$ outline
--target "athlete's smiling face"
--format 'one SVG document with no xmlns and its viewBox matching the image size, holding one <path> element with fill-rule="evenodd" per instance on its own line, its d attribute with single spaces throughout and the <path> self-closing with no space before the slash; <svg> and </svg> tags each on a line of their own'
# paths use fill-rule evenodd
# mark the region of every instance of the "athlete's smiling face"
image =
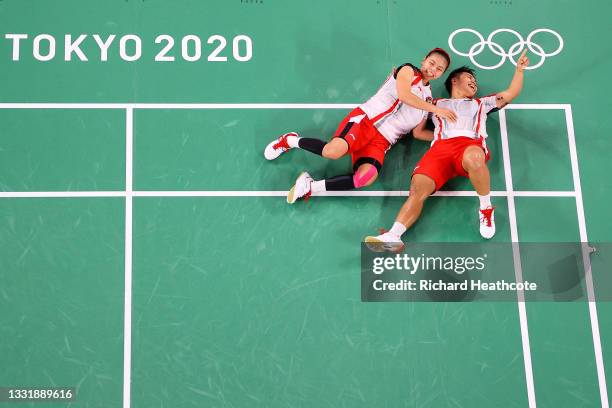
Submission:
<svg viewBox="0 0 612 408">
<path fill-rule="evenodd" d="M 462 72 L 457 78 L 453 78 L 452 82 L 453 84 L 453 93 L 457 92 L 462 95 L 469 98 L 473 98 L 476 94 L 478 88 L 476 78 L 471 74 L 467 72 Z"/>
<path fill-rule="evenodd" d="M 421 71 L 425 80 L 425 81 L 429 81 L 434 80 L 440 77 L 445 71 L 448 66 L 446 59 L 438 53 L 433 53 L 422 61 Z"/>
</svg>

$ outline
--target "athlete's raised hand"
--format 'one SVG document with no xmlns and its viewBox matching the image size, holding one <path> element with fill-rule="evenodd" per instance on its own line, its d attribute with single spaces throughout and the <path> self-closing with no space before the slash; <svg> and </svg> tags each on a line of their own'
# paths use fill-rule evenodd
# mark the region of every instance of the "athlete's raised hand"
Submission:
<svg viewBox="0 0 612 408">
<path fill-rule="evenodd" d="M 434 111 L 431 113 L 433 113 L 439 117 L 447 120 L 451 122 L 456 122 L 457 117 L 455 112 L 451 110 L 438 107 L 436 107 Z"/>
<path fill-rule="evenodd" d="M 522 89 L 524 76 L 524 70 L 529 64 L 529 60 L 527 56 L 526 57 L 527 50 L 526 48 L 521 54 L 516 63 L 516 69 L 514 73 L 513 78 L 508 88 L 504 91 L 497 93 L 496 98 L 496 104 L 499 109 L 503 108 L 519 95 Z"/>
<path fill-rule="evenodd" d="M 521 54 L 517 62 L 517 70 L 522 71 L 529 65 L 529 60 L 527 56 L 526 55 L 527 49 L 525 49 Z"/>
</svg>

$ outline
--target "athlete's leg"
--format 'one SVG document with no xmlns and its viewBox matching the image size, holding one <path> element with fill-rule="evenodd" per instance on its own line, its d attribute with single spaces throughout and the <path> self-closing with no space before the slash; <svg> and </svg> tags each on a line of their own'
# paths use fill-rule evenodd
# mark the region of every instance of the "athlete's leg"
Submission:
<svg viewBox="0 0 612 408">
<path fill-rule="evenodd" d="M 326 191 L 345 191 L 365 187 L 370 185 L 376 180 L 381 164 L 376 159 L 368 158 L 363 159 L 368 160 L 372 163 L 363 163 L 359 164 L 354 174 L 343 175 L 321 180 L 313 180 L 308 173 L 304 172 L 299 176 L 294 185 L 290 190 L 288 194 L 288 203 L 294 203 L 297 199 L 304 198 L 309 198 L 313 193 L 315 194 Z"/>
<path fill-rule="evenodd" d="M 486 164 L 486 157 L 482 148 L 478 146 L 470 146 L 463 151 L 462 166 L 468 174 L 469 178 L 477 193 L 481 196 L 487 196 L 490 192 L 490 175 L 489 170 Z"/>
<path fill-rule="evenodd" d="M 353 177 L 354 184 L 356 188 L 360 188 L 368 186 L 374 183 L 378 176 L 378 172 L 377 168 L 373 165 L 368 163 L 362 163 L 357 169 Z"/>
<path fill-rule="evenodd" d="M 323 180 L 314 181 L 312 184 L 312 193 L 318 193 L 324 191 L 345 191 L 365 187 L 371 185 L 376 179 L 378 175 L 378 166 L 370 163 L 363 163 L 358 166 L 354 174 L 352 174 L 337 176 Z"/>
<path fill-rule="evenodd" d="M 422 211 L 425 201 L 436 190 L 436 182 L 431 178 L 423 174 L 414 174 L 411 181 L 410 192 L 409 196 L 401 208 L 392 227 L 389 231 L 377 236 L 366 236 L 365 241 L 370 249 L 377 252 L 388 251 L 403 251 L 404 245 L 401 239 L 402 234 L 417 221 Z"/>
<path fill-rule="evenodd" d="M 321 180 L 313 180 L 309 177 L 300 176 L 290 192 L 292 200 L 287 200 L 293 203 L 297 199 L 326 191 L 346 191 L 371 185 L 376 179 L 383 162 L 386 152 L 390 146 L 388 141 L 372 126 L 366 121 L 362 121 L 366 115 L 362 113 L 356 117 L 347 117 L 343 123 L 339 126 L 332 140 L 326 144 L 319 144 L 322 156 L 331 159 L 337 159 L 351 152 L 354 173 Z M 299 147 L 305 148 L 304 143 L 314 144 L 314 139 L 298 139 Z"/>
<path fill-rule="evenodd" d="M 335 177 L 324 181 L 318 182 L 320 186 L 324 186 L 325 190 L 313 186 L 313 192 L 324 191 L 339 191 L 365 187 L 374 183 L 384 162 L 386 153 L 390 147 L 388 142 L 381 134 L 374 134 L 372 138 L 367 132 L 371 129 L 367 129 L 358 136 L 358 138 L 370 136 L 369 143 L 362 145 L 360 149 L 351 153 L 354 173 L 349 175 Z"/>
<path fill-rule="evenodd" d="M 349 149 L 349 145 L 347 141 L 340 137 L 334 137 L 331 141 L 325 144 L 322 149 L 321 154 L 325 158 L 334 160 L 342 157 L 347 154 Z M 304 138 L 299 140 L 303 143 Z M 299 147 L 306 149 L 305 147 Z"/>
<path fill-rule="evenodd" d="M 425 154 L 417 164 L 413 173 L 410 183 L 410 193 L 407 199 L 396 216 L 396 220 L 390 230 L 377 236 L 366 236 L 365 241 L 371 250 L 379 252 L 384 251 L 400 251 L 405 247 L 400 236 L 417 221 L 421 214 L 425 200 L 455 175 L 452 163 L 452 149 L 448 149 L 448 142 L 442 141 L 434 144 Z"/>
<path fill-rule="evenodd" d="M 340 124 L 334 134 L 332 140 L 328 142 L 317 138 L 308 138 L 300 137 L 297 133 L 293 132 L 288 133 L 269 143 L 264 150 L 264 156 L 269 160 L 273 160 L 279 157 L 283 153 L 294 148 L 299 148 L 332 160 L 338 159 L 345 155 L 350 151 L 358 150 L 360 145 L 367 143 L 368 139 L 359 138 L 360 130 L 360 122 L 367 116 L 358 108 L 349 113 Z M 351 137 L 350 142 L 346 138 L 349 134 Z"/>
<path fill-rule="evenodd" d="M 299 148 L 329 159 L 338 159 L 347 153 L 349 149 L 349 144 L 343 138 L 335 137 L 329 142 L 314 138 L 306 138 L 300 137 L 296 132 L 290 132 L 271 142 L 267 145 L 264 151 L 265 158 L 269 160 L 273 160 L 277 158 L 283 153 L 294 148 Z"/>
<path fill-rule="evenodd" d="M 480 226 L 480 233 L 484 238 L 489 239 L 493 237 L 495 233 L 494 208 L 491 204 L 490 191 L 490 174 L 486 162 L 486 155 L 480 146 L 471 146 L 465 149 L 462 158 L 462 166 L 467 173 L 471 182 L 479 196 L 480 206 L 478 213 Z"/>
<path fill-rule="evenodd" d="M 289 136 L 287 140 L 289 146 L 299 148 L 332 160 L 338 159 L 346 155 L 349 149 L 349 143 L 344 139 L 340 137 L 335 137 L 329 142 L 314 138 L 309 138 Z"/>
<path fill-rule="evenodd" d="M 421 213 L 425 200 L 434 193 L 436 186 L 433 179 L 423 174 L 415 174 L 412 178 L 409 197 L 401 208 L 396 218 L 396 222 L 400 223 L 407 229 L 411 227 L 418 219 Z M 397 235 L 401 236 L 404 231 Z"/>
</svg>

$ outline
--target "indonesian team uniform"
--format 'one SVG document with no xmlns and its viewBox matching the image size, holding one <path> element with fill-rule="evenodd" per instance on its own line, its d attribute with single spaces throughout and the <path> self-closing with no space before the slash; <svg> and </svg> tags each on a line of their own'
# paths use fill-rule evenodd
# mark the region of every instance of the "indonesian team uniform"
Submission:
<svg viewBox="0 0 612 408">
<path fill-rule="evenodd" d="M 414 170 L 413 174 L 423 174 L 435 180 L 436 190 L 440 189 L 448 180 L 458 176 L 469 177 L 462 165 L 463 153 L 467 147 L 474 145 L 483 149 L 486 161 L 490 160 L 490 153 L 486 143 L 487 134 L 486 129 L 486 120 L 488 114 L 498 110 L 496 103 L 496 95 L 492 95 L 481 98 L 449 99 L 437 99 L 433 103 L 442 108 L 453 110 L 458 115 L 455 124 L 433 114 L 433 121 L 435 126 L 434 139 L 430 148 L 420 160 Z"/>
<path fill-rule="evenodd" d="M 402 103 L 399 99 L 396 87 L 397 72 L 405 66 L 412 68 L 414 72 L 414 78 L 412 82 L 411 91 L 420 98 L 427 101 L 432 101 L 430 84 L 424 84 L 420 70 L 411 64 L 403 64 L 388 78 L 374 96 L 349 113 L 341 123 L 333 136 L 340 137 L 348 142 L 354 170 L 363 163 L 369 163 L 380 169 L 384 161 L 386 151 L 403 136 L 413 130 L 426 116 L 427 112 Z"/>
</svg>

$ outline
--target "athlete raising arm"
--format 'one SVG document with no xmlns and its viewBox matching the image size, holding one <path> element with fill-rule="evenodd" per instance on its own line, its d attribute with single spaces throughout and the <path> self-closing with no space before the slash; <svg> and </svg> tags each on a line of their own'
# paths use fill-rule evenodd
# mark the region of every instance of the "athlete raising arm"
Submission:
<svg viewBox="0 0 612 408">
<path fill-rule="evenodd" d="M 458 116 L 456 122 L 452 123 L 437 114 L 433 117 L 435 127 L 433 144 L 414 169 L 411 182 L 409 197 L 400 210 L 390 231 L 377 236 L 369 236 L 365 238 L 365 243 L 374 243 L 370 248 L 380 250 L 401 251 L 404 246 L 401 240 L 401 235 L 416 222 L 421 213 L 425 200 L 449 180 L 458 176 L 468 177 L 477 193 L 480 201 L 479 215 L 480 223 L 480 234 L 489 240 L 495 233 L 494 210 L 490 198 L 490 175 L 486 163 L 490 157 L 490 153 L 485 142 L 487 136 L 485 123 L 488 114 L 504 107 L 520 94 L 523 84 L 523 72 L 529 63 L 525 50 L 520 57 L 512 80 L 507 90 L 491 95 L 476 99 L 477 85 L 474 71 L 467 67 L 458 68 L 451 72 L 445 82 L 445 86 L 451 98 L 435 100 L 437 106 L 454 110 Z"/>
</svg>

